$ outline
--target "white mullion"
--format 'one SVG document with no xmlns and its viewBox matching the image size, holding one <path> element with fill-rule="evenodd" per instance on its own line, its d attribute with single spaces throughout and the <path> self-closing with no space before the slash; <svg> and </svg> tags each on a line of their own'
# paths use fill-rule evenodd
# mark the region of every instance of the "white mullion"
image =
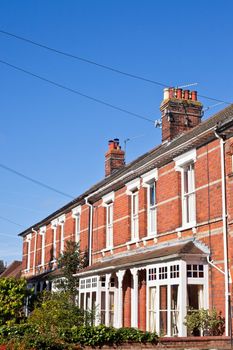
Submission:
<svg viewBox="0 0 233 350">
<path fill-rule="evenodd" d="M 167 313 L 167 335 L 170 336 L 171 336 L 171 284 L 169 283 L 166 284 L 167 288 L 167 311 L 166 309 Z"/>
<path fill-rule="evenodd" d="M 178 291 L 180 303 L 179 308 L 180 306 L 179 315 L 179 336 L 185 336 L 187 335 L 187 331 L 186 327 L 183 323 L 187 313 L 187 279 L 186 266 L 186 262 L 182 260 L 180 262 L 180 286 Z"/>
</svg>

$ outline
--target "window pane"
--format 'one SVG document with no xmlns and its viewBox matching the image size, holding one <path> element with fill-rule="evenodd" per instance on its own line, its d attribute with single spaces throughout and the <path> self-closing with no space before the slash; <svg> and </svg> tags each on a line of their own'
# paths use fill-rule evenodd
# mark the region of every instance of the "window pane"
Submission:
<svg viewBox="0 0 233 350">
<path fill-rule="evenodd" d="M 178 335 L 179 317 L 179 313 L 178 296 L 178 290 L 179 286 L 177 285 L 171 285 L 171 335 L 173 336 Z"/>
<path fill-rule="evenodd" d="M 167 287 L 165 284 L 164 286 L 160 286 L 160 334 L 163 335 L 167 335 Z"/>
<path fill-rule="evenodd" d="M 113 326 L 114 320 L 114 292 L 109 292 L 109 325 L 112 326 Z"/>
<path fill-rule="evenodd" d="M 100 314 L 101 318 L 101 324 L 105 324 L 105 292 L 101 292 L 101 316 Z"/>
<path fill-rule="evenodd" d="M 150 203 L 149 201 L 150 206 L 154 206 L 156 204 L 155 193 L 155 183 L 151 183 L 153 184 L 150 184 L 149 190 L 150 194 Z"/>
<path fill-rule="evenodd" d="M 151 287 L 149 290 L 149 331 L 154 332 L 156 331 L 156 287 Z"/>
<path fill-rule="evenodd" d="M 83 309 L 84 309 L 84 293 L 81 293 L 80 296 L 80 308 Z"/>
</svg>

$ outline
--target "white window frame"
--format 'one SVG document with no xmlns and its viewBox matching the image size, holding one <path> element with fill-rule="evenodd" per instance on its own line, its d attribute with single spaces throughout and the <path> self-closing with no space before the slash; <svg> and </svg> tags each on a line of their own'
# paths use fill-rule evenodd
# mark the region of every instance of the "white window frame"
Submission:
<svg viewBox="0 0 233 350">
<path fill-rule="evenodd" d="M 26 271 L 29 272 L 30 270 L 31 261 L 29 260 L 31 260 L 30 256 L 31 252 L 31 245 L 32 235 L 31 233 L 26 236 L 27 248 L 27 264 Z"/>
<path fill-rule="evenodd" d="M 46 230 L 46 226 L 44 226 L 40 228 L 39 233 L 41 236 L 41 257 L 40 266 L 42 266 L 42 268 L 45 264 L 45 240 Z"/>
<path fill-rule="evenodd" d="M 157 211 L 156 192 L 156 183 L 158 179 L 158 169 L 156 168 L 142 175 L 142 186 L 147 188 L 147 238 L 154 237 L 157 235 Z M 155 199 L 155 203 L 152 207 L 150 204 L 150 190 L 151 186 L 155 186 L 154 187 L 155 194 L 154 192 Z M 155 225 L 154 230 L 151 229 L 151 216 L 154 215 Z"/>
<path fill-rule="evenodd" d="M 176 230 L 180 231 L 179 230 L 191 228 L 196 226 L 196 202 L 195 179 L 195 173 L 194 164 L 197 158 L 196 153 L 196 148 L 190 151 L 183 154 L 179 156 L 174 159 L 175 163 L 175 170 L 181 172 L 181 190 L 182 212 L 182 226 Z M 191 167 L 188 174 L 188 186 L 191 187 L 191 191 L 185 192 L 185 174 L 187 170 L 187 167 Z M 189 211 L 189 217 L 187 216 Z"/>
<path fill-rule="evenodd" d="M 168 287 L 167 292 L 167 328 L 168 332 L 167 336 L 171 336 L 171 291 L 171 285 L 178 285 L 178 302 L 179 306 L 178 313 L 179 311 L 178 329 L 179 333 L 176 335 L 181 336 L 187 336 L 187 330 L 184 324 L 184 319 L 187 313 L 187 287 L 190 283 L 192 285 L 194 284 L 203 286 L 203 291 L 202 295 L 203 299 L 203 303 L 202 307 L 208 310 L 209 304 L 208 274 L 208 263 L 203 261 L 190 258 L 186 261 L 179 259 L 167 262 L 160 263 L 148 265 L 146 266 L 147 284 L 147 296 L 148 304 L 146 317 L 147 329 L 149 332 L 149 292 L 151 287 L 156 287 L 156 321 L 155 319 L 156 327 L 156 331 L 159 335 L 160 331 L 160 286 L 165 285 Z M 190 264 L 202 264 L 204 267 L 204 276 L 201 278 L 187 278 L 187 265 Z M 171 278 L 171 266 L 179 265 L 179 277 Z M 167 267 L 167 278 L 159 279 L 159 268 L 164 268 L 162 267 Z M 156 280 L 149 280 L 149 269 L 156 269 Z"/>
<path fill-rule="evenodd" d="M 131 222 L 131 242 L 135 242 L 139 240 L 139 196 L 140 182 L 140 178 L 138 178 L 133 180 L 126 184 L 126 189 L 127 187 L 126 194 L 130 196 L 131 196 L 131 216 L 130 214 Z M 136 211 L 134 212 L 135 207 L 136 207 Z"/>
<path fill-rule="evenodd" d="M 113 207 L 115 196 L 114 192 L 111 192 L 103 197 L 102 200 L 102 206 L 104 206 L 106 211 L 106 249 L 111 250 L 113 247 L 113 224 L 114 220 L 113 218 L 114 212 Z"/>
<path fill-rule="evenodd" d="M 72 209 L 72 217 L 74 218 L 75 222 L 75 242 L 78 243 L 80 242 L 80 229 L 81 225 L 80 227 L 81 219 L 81 207 L 80 205 Z"/>
<path fill-rule="evenodd" d="M 61 239 L 60 246 L 60 254 L 63 254 L 64 250 L 64 244 L 65 240 L 64 233 L 64 227 L 66 219 L 66 218 L 65 214 L 64 214 L 59 217 L 58 218 L 58 224 L 61 228 L 61 232 L 60 239 Z"/>
<path fill-rule="evenodd" d="M 57 231 L 58 223 L 58 219 L 54 219 L 51 223 L 51 227 L 53 232 L 53 240 L 52 244 L 53 252 L 53 258 L 51 262 L 55 262 L 57 257 L 56 249 L 57 237 Z"/>
</svg>

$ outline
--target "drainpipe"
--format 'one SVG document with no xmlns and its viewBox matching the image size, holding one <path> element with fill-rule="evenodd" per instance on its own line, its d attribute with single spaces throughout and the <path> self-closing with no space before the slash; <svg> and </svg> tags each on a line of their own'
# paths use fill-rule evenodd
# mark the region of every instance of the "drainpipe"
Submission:
<svg viewBox="0 0 233 350">
<path fill-rule="evenodd" d="M 35 275 L 35 271 L 36 257 L 37 240 L 37 231 L 32 228 L 33 229 L 31 229 L 34 234 L 35 232 L 35 237 L 34 250 L 34 254 L 33 269 L 33 275 Z"/>
<path fill-rule="evenodd" d="M 221 166 L 222 188 L 222 209 L 223 231 L 223 237 L 224 259 L 224 269 L 225 291 L 225 332 L 226 336 L 229 336 L 229 300 L 230 296 L 229 291 L 229 283 L 228 262 L 228 242 L 227 221 L 226 199 L 226 183 L 225 179 L 226 175 L 225 170 L 225 142 L 224 137 L 220 136 L 220 133 L 219 135 L 216 129 L 215 131 L 215 135 L 220 141 L 221 162 Z"/>
<path fill-rule="evenodd" d="M 89 214 L 90 212 L 89 221 L 89 252 L 88 260 L 89 262 L 89 267 L 92 263 L 92 243 L 93 227 L 93 206 L 92 204 L 88 202 L 89 197 L 86 197 L 85 200 L 85 204 L 89 206 L 90 209 Z"/>
</svg>

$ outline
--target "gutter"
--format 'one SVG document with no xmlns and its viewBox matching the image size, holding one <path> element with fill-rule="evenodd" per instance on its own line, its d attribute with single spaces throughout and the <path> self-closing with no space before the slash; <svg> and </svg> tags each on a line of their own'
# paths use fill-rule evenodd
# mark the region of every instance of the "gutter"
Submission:
<svg viewBox="0 0 233 350">
<path fill-rule="evenodd" d="M 219 134 L 216 127 L 214 132 L 216 137 L 220 140 L 221 163 L 222 193 L 222 209 L 223 231 L 223 238 L 224 260 L 224 273 L 225 295 L 225 335 L 229 337 L 229 314 L 230 316 L 229 307 L 229 300 L 230 296 L 229 291 L 229 283 L 228 260 L 228 243 L 227 220 L 227 215 L 226 192 L 226 185 L 225 156 L 225 138 Z"/>
</svg>

